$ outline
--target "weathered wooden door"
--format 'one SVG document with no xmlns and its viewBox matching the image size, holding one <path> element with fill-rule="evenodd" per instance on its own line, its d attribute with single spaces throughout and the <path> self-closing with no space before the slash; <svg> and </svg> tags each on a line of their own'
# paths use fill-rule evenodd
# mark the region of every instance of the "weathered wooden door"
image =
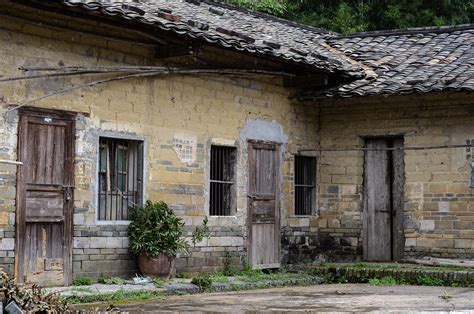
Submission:
<svg viewBox="0 0 474 314">
<path fill-rule="evenodd" d="M 390 148 L 398 148 L 403 147 L 403 138 L 374 138 L 366 140 L 366 148 L 370 149 L 366 151 L 365 160 L 365 175 L 364 181 L 365 187 L 364 252 L 364 258 L 369 261 L 393 261 L 400 260 L 403 256 L 404 245 L 403 222 L 404 158 L 403 150 L 390 150 Z"/>
<path fill-rule="evenodd" d="M 279 146 L 273 143 L 249 142 L 248 150 L 249 166 L 248 216 L 249 250 L 249 262 L 252 267 L 261 269 L 266 268 L 278 268 L 280 265 L 280 231 L 279 188 Z"/>
<path fill-rule="evenodd" d="M 73 116 L 62 112 L 33 109 L 25 109 L 20 112 L 19 139 L 19 157 L 23 164 L 19 169 L 17 198 L 18 202 L 17 213 L 17 247 L 16 276 L 20 282 L 31 283 L 38 283 L 42 285 L 60 285 L 69 283 L 71 279 L 73 186 L 74 126 Z"/>
</svg>

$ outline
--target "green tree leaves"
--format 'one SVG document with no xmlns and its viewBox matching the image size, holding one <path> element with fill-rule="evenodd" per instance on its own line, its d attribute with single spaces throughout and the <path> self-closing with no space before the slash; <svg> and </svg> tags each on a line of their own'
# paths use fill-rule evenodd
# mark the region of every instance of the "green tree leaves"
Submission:
<svg viewBox="0 0 474 314">
<path fill-rule="evenodd" d="M 474 23 L 474 0 L 228 0 L 228 2 L 258 11 L 297 21 L 306 24 L 342 33 L 348 33 L 364 31 L 416 27 L 451 25 Z"/>
</svg>

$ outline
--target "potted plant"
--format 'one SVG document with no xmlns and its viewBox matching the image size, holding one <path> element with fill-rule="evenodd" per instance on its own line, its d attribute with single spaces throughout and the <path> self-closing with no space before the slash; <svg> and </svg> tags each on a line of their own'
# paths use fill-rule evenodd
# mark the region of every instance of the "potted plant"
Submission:
<svg viewBox="0 0 474 314">
<path fill-rule="evenodd" d="M 129 226 L 130 240 L 130 249 L 133 253 L 138 255 L 138 266 L 141 273 L 145 276 L 159 277 L 166 278 L 175 272 L 175 259 L 179 252 L 186 252 L 189 245 L 183 237 L 184 231 L 184 221 L 171 210 L 166 203 L 161 201 L 156 203 L 147 200 L 144 207 L 136 207 L 131 209 L 130 216 L 131 222 Z M 207 217 L 205 217 L 202 226 L 197 226 L 192 236 L 192 241 L 194 245 L 205 237 L 209 237 L 209 230 L 207 226 Z"/>
</svg>

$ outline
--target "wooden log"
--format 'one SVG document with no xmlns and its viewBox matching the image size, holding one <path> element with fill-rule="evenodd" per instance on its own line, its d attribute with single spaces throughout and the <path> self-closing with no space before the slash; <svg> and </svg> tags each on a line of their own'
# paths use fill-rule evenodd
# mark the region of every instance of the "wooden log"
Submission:
<svg viewBox="0 0 474 314">
<path fill-rule="evenodd" d="M 4 160 L 0 159 L 0 163 L 6 164 L 19 165 L 23 165 L 23 162 L 10 160 Z"/>
</svg>

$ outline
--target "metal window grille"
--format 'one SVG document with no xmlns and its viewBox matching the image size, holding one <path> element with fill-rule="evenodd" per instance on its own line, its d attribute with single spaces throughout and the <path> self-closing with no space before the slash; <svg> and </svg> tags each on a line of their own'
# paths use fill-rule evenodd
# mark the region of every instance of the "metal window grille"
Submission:
<svg viewBox="0 0 474 314">
<path fill-rule="evenodd" d="M 143 168 L 143 142 L 134 140 L 130 140 L 107 138 L 100 138 L 99 151 L 99 167 L 98 171 L 99 183 L 99 197 L 98 206 L 99 220 L 128 220 L 128 210 L 130 206 L 142 206 Z"/>
<path fill-rule="evenodd" d="M 315 191 L 316 173 L 316 157 L 295 156 L 295 172 L 294 176 L 295 180 L 295 215 L 312 215 L 314 206 L 316 199 Z"/>
<path fill-rule="evenodd" d="M 232 147 L 216 146 L 211 146 L 210 175 L 210 215 L 217 216 L 227 216 L 232 215 L 235 202 L 235 174 L 236 152 L 236 148 Z"/>
</svg>

